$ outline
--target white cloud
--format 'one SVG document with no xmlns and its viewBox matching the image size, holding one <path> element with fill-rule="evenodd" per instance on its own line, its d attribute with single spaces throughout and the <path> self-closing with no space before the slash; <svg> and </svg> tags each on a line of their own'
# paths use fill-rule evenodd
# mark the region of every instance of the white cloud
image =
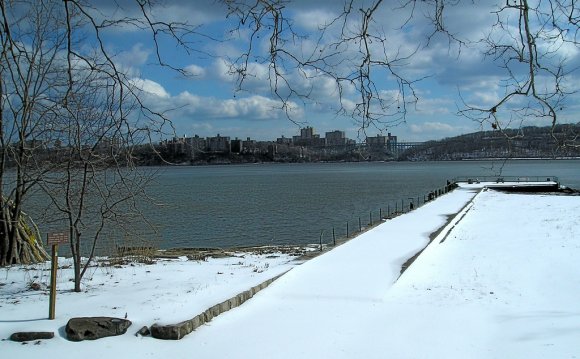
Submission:
<svg viewBox="0 0 580 359">
<path fill-rule="evenodd" d="M 411 132 L 416 134 L 427 133 L 439 132 L 446 133 L 456 133 L 457 129 L 450 125 L 446 123 L 438 122 L 425 122 L 420 124 L 413 124 L 409 126 Z"/>
<path fill-rule="evenodd" d="M 203 97 L 190 93 L 186 91 L 181 93 L 171 101 L 181 114 L 182 117 L 192 117 L 222 119 L 251 120 L 269 120 L 283 118 L 285 114 L 280 101 L 274 100 L 263 96 L 255 95 L 247 97 L 232 99 L 221 99 L 210 97 Z M 291 102 L 287 104 L 288 110 L 294 115 L 299 117 L 302 116 L 302 109 L 294 103 Z"/>
<path fill-rule="evenodd" d="M 128 68 L 133 67 L 139 67 L 146 64 L 151 53 L 150 49 L 144 47 L 143 43 L 136 43 L 128 50 L 123 51 L 117 54 L 115 57 L 116 62 L 121 65 Z"/>
<path fill-rule="evenodd" d="M 224 59 L 217 59 L 212 65 L 212 71 L 211 71 L 213 76 L 222 81 L 227 82 L 229 83 L 234 81 L 233 77 L 230 73 L 230 69 L 231 63 Z"/>
<path fill-rule="evenodd" d="M 147 3 L 149 6 L 144 7 L 152 21 L 173 22 L 186 23 L 191 26 L 212 23 L 216 21 L 222 20 L 225 16 L 227 8 L 218 1 L 212 0 L 172 0 Z M 143 15 L 140 8 L 133 1 L 105 0 L 99 0 L 98 5 L 94 8 L 88 6 L 84 7 L 98 22 L 105 19 L 113 21 L 124 19 L 132 19 L 137 18 L 142 19 Z M 144 25 L 127 21 L 118 23 L 114 28 L 116 31 L 131 32 L 141 31 Z"/>
<path fill-rule="evenodd" d="M 165 90 L 163 86 L 156 82 L 148 79 L 136 78 L 130 79 L 130 83 L 138 89 L 146 93 L 160 97 L 166 99 L 170 98 L 170 94 Z"/>
<path fill-rule="evenodd" d="M 204 78 L 206 74 L 206 70 L 202 67 L 194 64 L 192 64 L 185 67 L 184 70 L 190 78 L 199 79 Z"/>
<path fill-rule="evenodd" d="M 431 98 L 420 96 L 419 94 L 420 98 L 416 106 L 416 113 L 422 115 L 447 115 L 451 113 L 450 109 L 453 108 L 454 105 L 452 100 L 448 98 Z"/>
<path fill-rule="evenodd" d="M 296 24 L 301 27 L 307 30 L 313 31 L 317 31 L 323 26 L 329 25 L 332 21 L 336 19 L 337 14 L 328 10 L 318 9 L 317 10 L 313 10 L 298 12 L 294 18 Z M 341 6 L 337 6 L 334 10 L 341 10 Z"/>
</svg>

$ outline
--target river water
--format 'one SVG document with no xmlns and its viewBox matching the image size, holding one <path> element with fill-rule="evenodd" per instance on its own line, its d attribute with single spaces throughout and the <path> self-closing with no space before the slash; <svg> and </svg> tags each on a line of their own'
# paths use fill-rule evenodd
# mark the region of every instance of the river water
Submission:
<svg viewBox="0 0 580 359">
<path fill-rule="evenodd" d="M 284 164 L 239 165 L 159 168 L 159 175 L 149 192 L 162 206 L 148 206 L 145 212 L 157 229 L 154 245 L 161 248 L 180 247 L 220 247 L 317 243 L 321 240 L 327 244 L 333 241 L 332 231 L 337 239 L 346 236 L 347 223 L 351 234 L 359 229 L 359 219 L 363 226 L 378 219 L 380 212 L 384 214 L 411 202 L 420 204 L 426 194 L 445 185 L 446 181 L 458 176 L 480 177 L 485 176 L 523 176 L 558 177 L 561 184 L 580 189 L 580 160 L 519 160 L 506 162 L 499 161 L 420 162 Z"/>
</svg>

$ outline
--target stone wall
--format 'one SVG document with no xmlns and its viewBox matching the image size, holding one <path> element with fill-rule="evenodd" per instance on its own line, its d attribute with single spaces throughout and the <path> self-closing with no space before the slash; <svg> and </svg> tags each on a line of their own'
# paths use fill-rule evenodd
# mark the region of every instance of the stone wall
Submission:
<svg viewBox="0 0 580 359">
<path fill-rule="evenodd" d="M 150 329 L 151 336 L 158 339 L 175 340 L 179 340 L 200 326 L 210 321 L 219 315 L 241 305 L 252 297 L 257 293 L 268 286 L 285 273 L 279 275 L 263 282 L 221 303 L 214 305 L 192 319 L 186 320 L 176 324 L 165 325 L 153 324 Z"/>
</svg>

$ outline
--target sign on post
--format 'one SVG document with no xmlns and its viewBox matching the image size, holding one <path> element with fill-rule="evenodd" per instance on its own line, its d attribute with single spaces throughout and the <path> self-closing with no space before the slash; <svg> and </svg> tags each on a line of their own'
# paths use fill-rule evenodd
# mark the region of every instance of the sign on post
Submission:
<svg viewBox="0 0 580 359">
<path fill-rule="evenodd" d="M 58 263 L 58 245 L 63 244 L 68 242 L 68 232 L 54 232 L 47 234 L 47 245 L 52 246 L 51 267 L 51 282 L 50 286 L 49 309 L 49 319 L 51 320 L 55 319 L 56 288 L 56 282 Z"/>
<path fill-rule="evenodd" d="M 51 246 L 66 243 L 68 242 L 68 233 L 66 232 L 55 232 L 53 233 L 49 233 L 47 236 L 47 244 Z"/>
</svg>

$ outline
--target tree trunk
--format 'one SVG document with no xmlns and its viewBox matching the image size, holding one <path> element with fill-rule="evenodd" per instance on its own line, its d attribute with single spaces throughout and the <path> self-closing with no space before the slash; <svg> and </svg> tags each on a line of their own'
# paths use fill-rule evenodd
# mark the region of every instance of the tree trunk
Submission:
<svg viewBox="0 0 580 359">
<path fill-rule="evenodd" d="M 26 220 L 26 215 L 20 211 L 18 219 L 14 219 L 15 212 L 11 203 L 7 203 L 6 200 L 2 200 L 2 210 L 0 214 L 0 266 L 6 266 L 16 264 L 27 264 L 45 261 L 49 258 L 48 254 L 42 244 L 42 240 L 39 231 L 30 219 Z"/>
</svg>

